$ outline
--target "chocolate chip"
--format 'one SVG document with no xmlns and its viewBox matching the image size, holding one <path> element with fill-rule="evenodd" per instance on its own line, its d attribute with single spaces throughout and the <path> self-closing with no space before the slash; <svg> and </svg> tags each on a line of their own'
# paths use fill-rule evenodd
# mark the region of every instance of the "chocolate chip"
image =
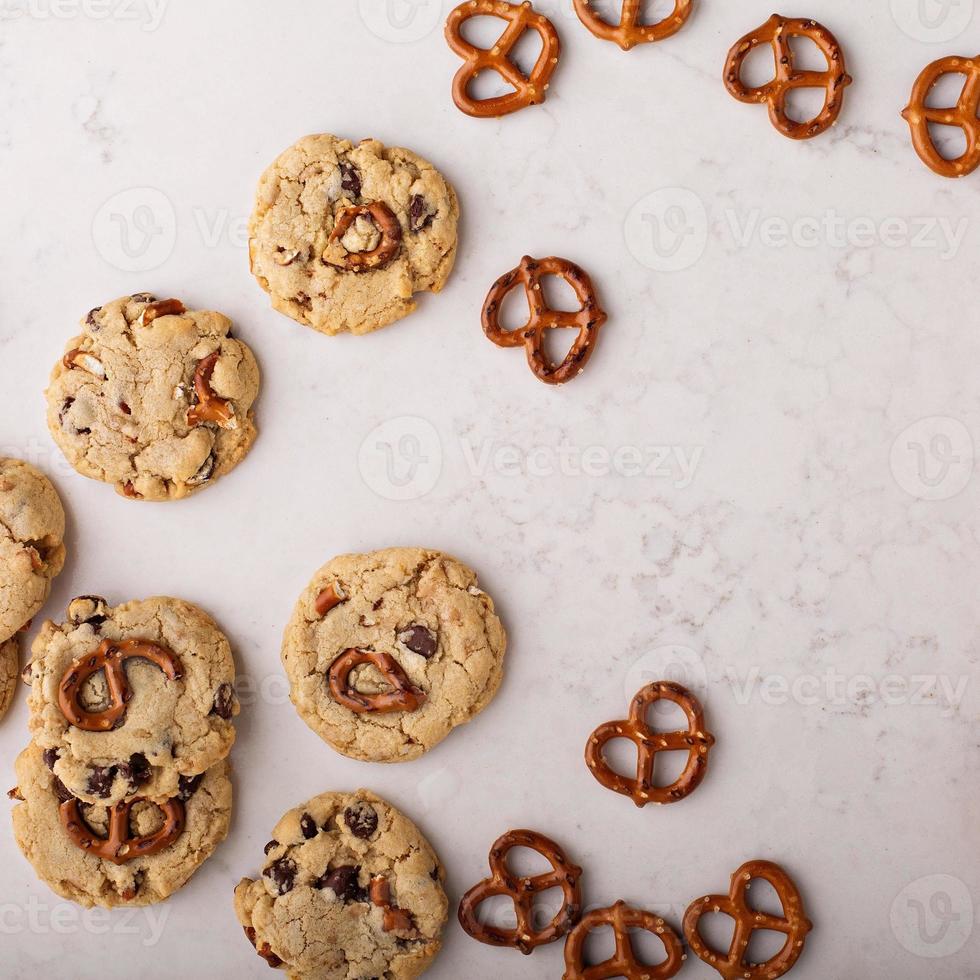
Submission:
<svg viewBox="0 0 980 980">
<path fill-rule="evenodd" d="M 59 750 L 52 748 L 50 748 L 43 751 L 43 761 L 49 770 L 53 771 L 56 763 L 60 757 Z"/>
<path fill-rule="evenodd" d="M 132 301 L 138 303 L 152 303 L 156 302 L 156 298 L 153 294 L 146 292 L 134 294 L 130 297 Z"/>
<path fill-rule="evenodd" d="M 132 416 L 132 411 L 130 407 L 127 403 L 123 401 L 119 401 L 118 406 L 123 413 L 128 416 Z"/>
<path fill-rule="evenodd" d="M 279 895 L 284 895 L 292 890 L 298 869 L 295 861 L 284 856 L 264 870 L 264 875 L 270 878 L 275 885 Z"/>
<path fill-rule="evenodd" d="M 87 325 L 93 328 L 93 332 L 100 330 L 100 325 L 96 320 L 96 315 L 101 312 L 101 307 L 97 308 L 94 308 L 87 313 L 86 322 Z"/>
<path fill-rule="evenodd" d="M 434 881 L 438 881 L 440 878 L 440 872 L 438 866 L 434 866 L 430 872 L 430 878 Z"/>
<path fill-rule="evenodd" d="M 303 835 L 306 840 L 310 840 L 317 836 L 319 831 L 315 821 L 308 813 L 304 813 L 300 820 L 300 828 Z"/>
<path fill-rule="evenodd" d="M 204 773 L 192 776 L 180 775 L 178 781 L 178 798 L 183 802 L 190 800 L 199 788 L 205 774 Z"/>
<path fill-rule="evenodd" d="M 378 825 L 378 815 L 374 808 L 366 803 L 357 803 L 345 810 L 344 819 L 351 833 L 356 837 L 367 840 L 375 833 Z"/>
<path fill-rule="evenodd" d="M 318 879 L 314 883 L 315 888 L 329 888 L 334 891 L 338 898 L 345 903 L 367 901 L 367 892 L 359 884 L 358 878 L 360 871 L 360 867 L 350 866 L 343 866 L 330 871 L 329 869 Z"/>
<path fill-rule="evenodd" d="M 111 794 L 113 785 L 117 772 L 117 767 L 95 767 L 90 767 L 90 774 L 87 783 L 87 791 L 104 799 L 108 798 Z"/>
<path fill-rule="evenodd" d="M 224 720 L 228 720 L 232 718 L 234 706 L 234 691 L 230 684 L 225 683 L 220 686 L 215 695 L 213 708 L 211 713 L 216 715 Z"/>
<path fill-rule="evenodd" d="M 425 626 L 415 624 L 399 634 L 398 639 L 411 651 L 428 659 L 434 655 L 437 649 L 437 636 Z"/>
<path fill-rule="evenodd" d="M 356 198 L 360 196 L 362 187 L 360 177 L 357 171 L 351 164 L 344 162 L 340 162 L 339 166 L 341 174 L 341 187 L 350 194 L 352 198 Z"/>
<path fill-rule="evenodd" d="M 275 840 L 271 840 L 265 845 L 264 852 L 267 856 L 271 851 L 279 846 L 279 842 Z"/>
<path fill-rule="evenodd" d="M 422 196 L 417 194 L 412 196 L 410 201 L 409 216 L 410 229 L 414 232 L 420 232 L 430 225 L 434 219 L 435 214 L 428 211 L 426 203 Z"/>
<path fill-rule="evenodd" d="M 131 789 L 135 791 L 138 787 L 148 781 L 151 775 L 151 768 L 145 756 L 139 752 L 131 756 L 129 762 L 119 765 L 119 774 L 129 782 Z"/>
</svg>

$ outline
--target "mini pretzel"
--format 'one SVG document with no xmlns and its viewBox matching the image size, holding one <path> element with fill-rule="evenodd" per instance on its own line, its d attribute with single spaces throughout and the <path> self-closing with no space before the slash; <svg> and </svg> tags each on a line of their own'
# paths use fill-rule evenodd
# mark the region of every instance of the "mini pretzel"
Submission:
<svg viewBox="0 0 980 980">
<path fill-rule="evenodd" d="M 213 423 L 225 429 L 235 428 L 236 424 L 234 408 L 230 401 L 219 397 L 211 387 L 210 381 L 221 353 L 216 351 L 198 363 L 194 376 L 194 387 L 198 402 L 187 411 L 187 421 L 189 425 L 196 426 L 206 423 Z"/>
<path fill-rule="evenodd" d="M 74 661 L 64 674 L 59 686 L 59 705 L 68 722 L 81 730 L 96 732 L 109 731 L 121 723 L 126 713 L 131 696 L 126 678 L 125 661 L 136 658 L 146 659 L 158 666 L 171 681 L 181 680 L 183 672 L 179 658 L 165 647 L 149 641 L 134 639 L 121 641 L 105 640 L 95 653 Z M 96 673 L 104 670 L 109 691 L 110 707 L 100 712 L 88 712 L 78 701 L 83 684 Z"/>
<path fill-rule="evenodd" d="M 580 881 L 582 869 L 570 863 L 564 852 L 556 843 L 536 832 L 518 829 L 504 834 L 493 845 L 489 857 L 491 876 L 470 889 L 462 898 L 457 913 L 462 928 L 473 938 L 487 944 L 520 949 L 523 954 L 531 954 L 536 947 L 554 942 L 569 932 L 580 917 L 582 904 Z M 513 900 L 517 917 L 517 926 L 513 929 L 496 928 L 480 921 L 476 910 L 482 903 L 495 896 L 506 896 Z M 553 871 L 520 879 L 512 873 L 507 864 L 507 854 L 516 847 L 530 848 L 545 857 L 552 865 Z M 543 929 L 535 929 L 533 920 L 535 896 L 559 886 L 564 896 L 563 906 Z"/>
<path fill-rule="evenodd" d="M 764 103 L 768 105 L 770 119 L 774 127 L 785 136 L 796 140 L 810 139 L 822 133 L 835 123 L 843 107 L 844 89 L 853 81 L 846 71 L 843 51 L 833 34 L 817 22 L 809 19 L 790 19 L 774 14 L 767 22 L 738 41 L 730 50 L 725 68 L 725 84 L 730 94 L 743 103 Z M 757 46 L 767 43 L 774 48 L 776 77 L 767 84 L 756 88 L 746 87 L 741 80 L 741 71 L 746 58 Z M 823 108 L 814 118 L 801 122 L 793 121 L 785 112 L 788 92 L 801 88 L 824 88 L 826 94 Z M 826 71 L 796 70 L 793 52 L 789 42 L 791 37 L 807 37 L 815 43 L 827 59 L 828 67 Z"/>
<path fill-rule="evenodd" d="M 962 177 L 972 173 L 980 164 L 980 120 L 977 113 L 980 108 L 980 56 L 972 59 L 951 56 L 933 62 L 920 74 L 915 83 L 909 106 L 901 113 L 909 124 L 915 149 L 922 161 L 937 174 L 950 178 Z M 930 123 L 962 128 L 966 136 L 967 145 L 963 154 L 953 159 L 946 159 L 936 147 L 929 130 Z M 965 76 L 965 84 L 955 106 L 946 108 L 934 108 L 927 105 L 928 96 L 935 85 L 947 74 L 961 74 Z"/>
<path fill-rule="evenodd" d="M 575 11 L 582 22 L 597 38 L 617 43 L 625 52 L 639 44 L 657 42 L 675 34 L 684 26 L 693 11 L 693 0 L 675 0 L 674 10 L 663 19 L 655 24 L 646 25 L 639 23 L 643 0 L 623 0 L 621 18 L 618 25 L 609 24 L 592 7 L 593 0 L 574 0 Z"/>
<path fill-rule="evenodd" d="M 661 918 L 651 913 L 633 908 L 620 901 L 610 908 L 597 909 L 585 915 L 568 936 L 565 946 L 565 971 L 563 980 L 608 980 L 619 977 L 629 980 L 667 980 L 676 975 L 684 964 L 685 957 L 682 942 L 673 929 Z M 585 965 L 585 945 L 591 932 L 611 925 L 615 938 L 615 953 L 613 957 L 597 965 L 589 966 Z M 630 930 L 643 930 L 657 936 L 665 947 L 667 958 L 655 967 L 637 959 L 630 937 Z"/>
<path fill-rule="evenodd" d="M 558 385 L 574 379 L 583 371 L 597 343 L 600 330 L 608 316 L 601 308 L 591 279 L 582 268 L 566 259 L 554 257 L 539 260 L 525 256 L 518 267 L 498 279 L 489 292 L 482 313 L 482 323 L 485 334 L 495 345 L 506 348 L 524 346 L 531 371 L 545 383 Z M 541 279 L 547 275 L 557 276 L 571 285 L 581 305 L 579 311 L 571 312 L 554 310 L 547 306 L 542 292 Z M 508 331 L 501 326 L 499 318 L 502 305 L 507 295 L 519 285 L 523 286 L 529 305 L 529 319 L 523 327 Z M 578 328 L 579 334 L 563 361 L 556 366 L 548 357 L 544 345 L 545 331 L 558 328 Z"/>
<path fill-rule="evenodd" d="M 347 233 L 358 217 L 367 217 L 372 221 L 380 236 L 379 244 L 373 250 L 358 252 L 347 252 L 342 260 L 337 262 L 324 256 L 324 260 L 327 264 L 334 265 L 356 273 L 382 268 L 391 262 L 400 249 L 402 238 L 402 229 L 397 217 L 384 202 L 376 201 L 370 204 L 347 207 L 339 215 L 329 238 L 330 243 L 339 242 Z"/>
<path fill-rule="evenodd" d="M 801 898 L 794 882 L 779 866 L 770 862 L 758 860 L 746 863 L 733 874 L 729 895 L 710 895 L 696 901 L 687 909 L 684 919 L 684 930 L 689 946 L 698 957 L 710 965 L 726 980 L 774 980 L 786 974 L 795 964 L 803 951 L 806 935 L 812 930 L 812 924 L 805 916 Z M 719 911 L 735 920 L 734 934 L 727 955 L 717 952 L 704 942 L 698 929 L 701 916 Z M 769 930 L 786 934 L 785 944 L 777 954 L 763 963 L 748 963 L 745 958 L 752 934 L 755 930 Z M 777 893 L 783 908 L 783 916 L 772 916 L 749 907 L 746 893 L 752 879 L 767 880 Z"/>
<path fill-rule="evenodd" d="M 329 686 L 334 699 L 340 704 L 358 714 L 379 714 L 416 711 L 426 700 L 426 694 L 411 682 L 403 669 L 393 657 L 387 653 L 354 649 L 348 649 L 334 661 L 329 670 Z M 373 665 L 392 688 L 391 692 L 371 695 L 359 693 L 351 684 L 350 675 L 354 669 L 365 664 Z"/>
<path fill-rule="evenodd" d="M 628 720 L 609 722 L 596 729 L 590 737 L 585 752 L 586 763 L 597 780 L 609 790 L 631 797 L 639 808 L 651 803 L 662 805 L 678 802 L 688 796 L 700 785 L 707 771 L 708 754 L 716 739 L 706 730 L 702 707 L 694 695 L 681 686 L 670 682 L 657 682 L 644 687 L 632 700 Z M 688 730 L 666 733 L 656 732 L 646 721 L 648 708 L 663 699 L 680 706 L 688 719 Z M 638 752 L 636 779 L 631 779 L 615 772 L 604 757 L 603 750 L 608 743 L 622 737 L 636 744 Z M 655 759 L 658 753 L 667 751 L 688 751 L 688 760 L 683 772 L 672 784 L 660 787 L 654 784 Z"/>
<path fill-rule="evenodd" d="M 138 858 L 153 855 L 169 847 L 183 832 L 185 825 L 185 808 L 183 802 L 176 798 L 158 805 L 164 816 L 164 822 L 161 828 L 153 834 L 142 836 L 132 836 L 130 825 L 130 813 L 137 803 L 145 801 L 141 798 L 124 801 L 106 809 L 109 821 L 107 837 L 102 838 L 94 834 L 82 817 L 80 801 L 73 798 L 61 804 L 59 810 L 61 823 L 67 835 L 76 846 L 95 857 L 121 865 Z"/>
<path fill-rule="evenodd" d="M 498 0 L 468 0 L 450 12 L 445 31 L 447 42 L 454 52 L 465 60 L 455 77 L 453 84 L 453 100 L 461 111 L 471 116 L 483 118 L 502 116 L 545 101 L 546 91 L 560 57 L 561 49 L 559 37 L 551 21 L 534 10 L 529 0 L 518 5 Z M 492 48 L 485 49 L 474 46 L 464 39 L 461 29 L 465 22 L 476 16 L 492 16 L 507 21 L 508 25 Z M 529 75 L 525 76 L 508 56 L 526 30 L 536 30 L 542 42 L 542 50 Z M 494 98 L 476 99 L 469 95 L 468 89 L 471 82 L 484 70 L 496 71 L 515 91 Z"/>
</svg>

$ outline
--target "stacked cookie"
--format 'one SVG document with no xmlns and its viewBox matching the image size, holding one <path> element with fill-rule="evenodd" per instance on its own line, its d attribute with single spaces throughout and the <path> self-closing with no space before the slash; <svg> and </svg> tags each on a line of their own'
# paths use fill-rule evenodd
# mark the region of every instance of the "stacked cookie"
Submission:
<svg viewBox="0 0 980 980">
<path fill-rule="evenodd" d="M 58 894 L 85 906 L 147 905 L 163 900 L 182 886 L 228 833 L 232 801 L 228 757 L 235 735 L 232 719 L 238 712 L 234 662 L 228 641 L 208 615 L 186 601 L 158 597 L 111 608 L 104 599 L 89 596 L 72 600 L 64 624 L 45 623 L 32 648 L 33 660 L 23 674 L 31 686 L 30 698 L 32 742 L 16 761 L 18 788 L 11 793 L 22 802 L 13 813 L 16 841 L 41 878 Z"/>
</svg>

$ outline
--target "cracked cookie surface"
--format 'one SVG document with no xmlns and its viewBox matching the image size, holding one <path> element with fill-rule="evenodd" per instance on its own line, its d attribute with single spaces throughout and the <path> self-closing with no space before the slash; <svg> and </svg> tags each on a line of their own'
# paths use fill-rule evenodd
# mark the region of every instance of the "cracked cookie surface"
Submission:
<svg viewBox="0 0 980 980">
<path fill-rule="evenodd" d="M 33 466 L 16 459 L 0 458 L 0 641 L 6 641 L 23 628 L 40 610 L 49 595 L 52 581 L 62 570 L 67 555 L 63 540 L 65 532 L 65 515 L 60 498 L 51 482 Z"/>
<path fill-rule="evenodd" d="M 10 639 L 0 643 L 0 721 L 7 714 L 13 702 L 18 681 L 19 645 L 18 637 L 14 636 Z"/>
<path fill-rule="evenodd" d="M 423 974 L 441 947 L 440 935 L 447 917 L 448 902 L 443 887 L 445 872 L 430 845 L 410 820 L 375 794 L 362 790 L 352 794 L 326 793 L 287 813 L 276 826 L 266 850 L 262 875 L 257 879 L 244 878 L 235 889 L 234 904 L 238 919 L 259 955 L 297 980 L 406 980 Z"/>
<path fill-rule="evenodd" d="M 83 333 L 68 342 L 64 357 L 54 368 L 47 393 L 49 431 L 73 467 L 82 475 L 114 485 L 118 493 L 131 498 L 158 501 L 185 497 L 214 482 L 244 460 L 256 437 L 252 408 L 260 386 L 259 368 L 249 347 L 231 336 L 231 321 L 220 313 L 188 310 L 177 300 L 158 301 L 147 293 L 118 299 L 90 312 L 83 322 Z"/>
<path fill-rule="evenodd" d="M 13 811 L 13 825 L 16 842 L 39 876 L 57 895 L 86 907 L 146 906 L 161 901 L 182 887 L 228 833 L 232 803 L 232 789 L 227 762 L 220 762 L 184 792 L 182 800 L 184 829 L 168 847 L 153 854 L 142 855 L 120 865 L 79 848 L 66 831 L 60 807 L 72 797 L 46 765 L 44 752 L 34 743 L 18 757 L 15 768 L 18 782 L 15 798 L 23 800 Z M 129 833 L 134 836 L 154 834 L 163 823 L 161 811 L 147 803 L 137 803 L 130 812 Z M 108 820 L 105 806 L 79 808 L 88 830 L 100 837 L 106 837 Z"/>
<path fill-rule="evenodd" d="M 399 320 L 416 309 L 415 293 L 441 291 L 455 262 L 459 208 L 454 190 L 431 164 L 405 148 L 387 148 L 374 139 L 355 144 L 329 134 L 307 136 L 282 154 L 261 177 L 249 229 L 251 270 L 260 284 L 270 295 L 274 309 L 329 336 L 340 333 L 365 334 Z"/>
<path fill-rule="evenodd" d="M 476 573 L 456 560 L 435 550 L 396 548 L 371 553 L 338 556 L 318 571 L 298 602 L 283 639 L 282 660 L 290 682 L 292 702 L 308 725 L 342 754 L 367 761 L 400 762 L 417 758 L 443 740 L 457 726 L 468 722 L 491 702 L 501 684 L 507 637 L 489 596 L 478 587 Z M 348 694 L 341 703 L 330 675 L 347 652 L 354 650 L 383 656 L 390 676 L 386 679 L 376 663 L 360 663 L 350 671 L 342 688 Z M 362 702 L 377 704 L 393 691 L 392 676 L 413 693 L 409 710 L 354 710 Z"/>
<path fill-rule="evenodd" d="M 41 748 L 55 751 L 54 772 L 73 796 L 92 804 L 113 804 L 137 794 L 158 801 L 176 796 L 188 781 L 226 757 L 236 737 L 232 720 L 240 708 L 234 692 L 235 666 L 229 642 L 211 618 L 187 601 L 164 597 L 131 602 L 112 608 L 100 597 L 83 597 L 70 603 L 65 624 L 45 623 L 32 647 L 33 660 L 24 674 L 30 678 L 31 731 Z M 115 666 L 129 689 L 124 710 L 111 727 L 98 730 L 98 714 L 112 705 L 105 668 L 78 682 L 72 710 L 81 710 L 81 727 L 65 714 L 63 685 L 72 675 L 88 671 L 91 658 L 112 644 L 138 640 L 157 645 L 178 659 L 180 676 L 173 680 L 158 664 L 137 655 Z"/>
</svg>

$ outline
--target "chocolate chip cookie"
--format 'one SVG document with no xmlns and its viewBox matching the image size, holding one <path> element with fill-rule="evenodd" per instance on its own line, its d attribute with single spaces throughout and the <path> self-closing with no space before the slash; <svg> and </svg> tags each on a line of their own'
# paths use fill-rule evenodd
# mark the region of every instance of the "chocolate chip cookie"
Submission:
<svg viewBox="0 0 980 980">
<path fill-rule="evenodd" d="M 309 726 L 344 755 L 368 761 L 399 762 L 417 758 L 443 740 L 455 727 L 471 720 L 491 702 L 502 680 L 506 635 L 490 597 L 478 587 L 476 574 L 460 562 L 435 550 L 395 548 L 372 553 L 337 557 L 319 570 L 300 598 L 284 636 L 281 658 L 290 681 L 292 702 Z"/>
<path fill-rule="evenodd" d="M 0 644 L 0 720 L 6 715 L 12 705 L 18 678 L 19 648 L 18 638 L 16 636 Z"/>
<path fill-rule="evenodd" d="M 382 977 L 394 980 L 417 977 L 426 970 L 441 947 L 440 936 L 447 917 L 448 902 L 443 889 L 444 872 L 432 848 L 412 822 L 384 800 L 365 790 L 353 794 L 326 793 L 287 813 L 273 830 L 273 839 L 266 845 L 263 872 L 258 880 L 244 878 L 236 888 L 234 903 L 238 919 L 259 955 L 297 980 L 362 980 Z"/>
<path fill-rule="evenodd" d="M 73 467 L 82 475 L 114 485 L 118 493 L 130 498 L 158 501 L 185 497 L 212 483 L 243 460 L 257 437 L 252 408 L 260 386 L 259 370 L 250 348 L 231 336 L 231 321 L 220 313 L 187 310 L 181 301 L 140 294 L 122 298 L 91 311 L 82 323 L 83 333 L 68 342 L 65 355 L 54 368 L 47 394 L 49 431 Z"/>
<path fill-rule="evenodd" d="M 250 225 L 250 258 L 253 275 L 271 297 L 274 309 L 329 336 L 340 333 L 366 334 L 404 317 L 416 309 L 415 293 L 441 291 L 455 262 L 459 208 L 454 190 L 431 164 L 407 149 L 386 147 L 376 140 L 364 140 L 357 144 L 326 134 L 306 137 L 284 152 L 262 176 Z"/>
<path fill-rule="evenodd" d="M 31 731 L 42 749 L 51 750 L 53 771 L 72 795 L 90 804 L 112 805 L 136 794 L 160 802 L 178 795 L 187 782 L 226 757 L 235 739 L 233 719 L 240 709 L 234 691 L 235 667 L 229 643 L 210 617 L 187 601 L 165 597 L 131 602 L 112 608 L 104 599 L 92 596 L 72 600 L 64 624 L 45 623 L 32 648 L 33 659 L 25 673 L 30 682 Z"/>
<path fill-rule="evenodd" d="M 232 790 L 227 763 L 222 761 L 173 798 L 155 806 L 143 800 L 129 800 L 113 807 L 88 805 L 76 800 L 49 768 L 50 756 L 34 743 L 16 761 L 18 787 L 9 795 L 22 801 L 13 811 L 14 834 L 18 845 L 42 881 L 62 897 L 87 907 L 143 906 L 161 901 L 182 887 L 228 833 L 232 803 Z"/>
<path fill-rule="evenodd" d="M 24 627 L 40 610 L 49 595 L 52 579 L 59 574 L 64 566 L 66 551 L 63 541 L 65 530 L 65 514 L 58 494 L 51 482 L 33 466 L 16 459 L 0 458 L 0 642 L 8 640 Z"/>
</svg>

